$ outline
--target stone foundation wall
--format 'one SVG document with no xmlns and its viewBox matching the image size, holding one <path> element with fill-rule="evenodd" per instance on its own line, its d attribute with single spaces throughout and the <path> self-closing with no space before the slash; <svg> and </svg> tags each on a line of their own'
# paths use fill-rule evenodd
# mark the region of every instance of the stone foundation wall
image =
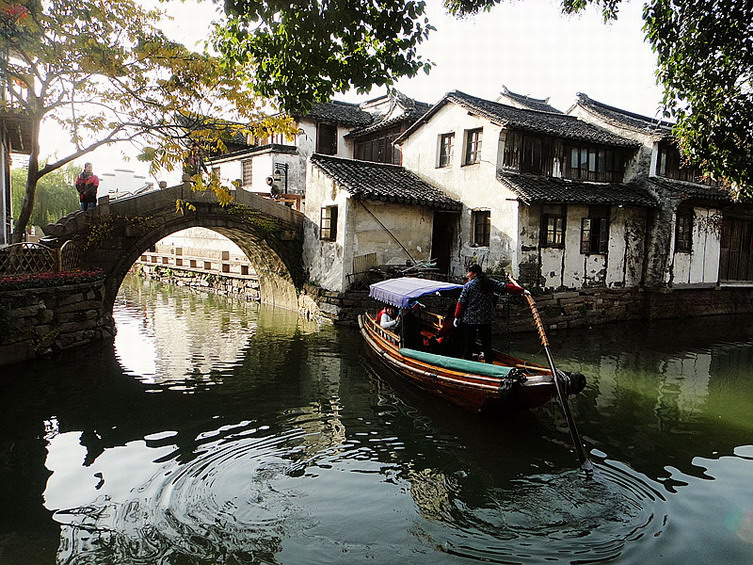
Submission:
<svg viewBox="0 0 753 565">
<path fill-rule="evenodd" d="M 139 263 L 133 269 L 134 274 L 151 280 L 155 280 L 199 290 L 247 300 L 259 301 L 260 297 L 259 282 L 258 278 L 253 278 L 228 275 L 210 274 L 199 272 Z"/>
<path fill-rule="evenodd" d="M 682 318 L 709 315 L 753 313 L 753 288 L 733 288 L 707 289 L 680 289 L 653 291 L 638 289 L 585 289 L 578 291 L 551 293 L 535 296 L 535 301 L 545 327 L 550 330 L 581 327 L 626 320 Z M 308 285 L 303 292 L 319 305 L 322 317 L 337 323 L 357 326 L 357 315 L 365 310 L 378 310 L 382 305 L 369 297 L 367 291 L 350 291 L 343 293 L 325 291 Z M 530 309 L 522 296 L 501 297 L 497 306 L 496 331 L 526 332 L 534 330 Z M 435 312 L 442 313 L 447 303 L 444 299 L 425 298 L 421 301 Z"/>
<path fill-rule="evenodd" d="M 104 312 L 104 281 L 98 281 L 58 286 L 8 291 L 0 291 L 0 366 L 16 363 L 47 354 L 83 346 L 89 343 L 113 338 L 116 332 L 111 314 Z"/>
</svg>

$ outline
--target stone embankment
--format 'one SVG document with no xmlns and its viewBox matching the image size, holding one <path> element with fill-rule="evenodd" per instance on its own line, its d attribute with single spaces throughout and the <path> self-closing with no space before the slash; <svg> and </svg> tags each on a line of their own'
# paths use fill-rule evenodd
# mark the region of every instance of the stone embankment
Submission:
<svg viewBox="0 0 753 565">
<path fill-rule="evenodd" d="M 254 277 L 226 275 L 181 269 L 168 268 L 157 265 L 152 265 L 145 263 L 139 263 L 132 268 L 132 273 L 150 280 L 157 280 L 167 283 L 189 288 L 196 291 L 210 292 L 236 298 L 256 301 L 260 301 L 260 287 L 258 278 Z"/>
<path fill-rule="evenodd" d="M 543 293 L 535 296 L 536 304 L 546 328 L 551 330 L 584 327 L 612 322 L 635 320 L 666 319 L 713 315 L 753 313 L 753 288 L 691 289 L 662 289 L 658 290 L 593 288 L 573 291 Z M 368 309 L 376 312 L 381 305 L 368 297 L 368 291 L 332 292 L 305 285 L 303 291 L 313 302 L 317 303 L 323 316 L 335 322 L 356 326 L 358 313 Z M 497 306 L 496 330 L 516 332 L 533 331 L 532 315 L 525 301 L 521 297 L 509 296 L 500 299 Z M 434 311 L 443 313 L 445 303 L 429 297 L 421 300 Z"/>
<path fill-rule="evenodd" d="M 20 362 L 47 354 L 84 346 L 90 343 L 113 338 L 116 333 L 111 313 L 105 311 L 103 279 L 95 281 L 56 286 L 0 291 L 0 366 Z"/>
</svg>

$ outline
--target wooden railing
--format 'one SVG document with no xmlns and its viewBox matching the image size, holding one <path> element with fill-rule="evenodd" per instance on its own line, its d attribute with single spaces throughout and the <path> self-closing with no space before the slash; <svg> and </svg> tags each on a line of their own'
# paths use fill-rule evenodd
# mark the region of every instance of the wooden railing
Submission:
<svg viewBox="0 0 753 565">
<path fill-rule="evenodd" d="M 252 279 L 258 276 L 248 261 L 228 256 L 214 257 L 195 255 L 187 255 L 155 251 L 151 252 L 147 251 L 142 254 L 136 264 L 141 264 L 181 270 L 213 274 L 230 277 Z"/>
<path fill-rule="evenodd" d="M 20 274 L 34 274 L 50 272 L 72 271 L 81 267 L 83 251 L 76 242 L 69 240 L 60 248 L 52 248 L 40 243 L 26 242 L 9 245 L 0 249 L 0 273 L 9 275 Z"/>
</svg>

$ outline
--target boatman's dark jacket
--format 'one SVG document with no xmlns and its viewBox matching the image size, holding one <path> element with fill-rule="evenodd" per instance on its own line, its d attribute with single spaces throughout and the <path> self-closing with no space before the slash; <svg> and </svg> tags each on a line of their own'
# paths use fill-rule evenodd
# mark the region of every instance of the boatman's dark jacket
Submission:
<svg viewBox="0 0 753 565">
<path fill-rule="evenodd" d="M 493 323 L 495 308 L 495 293 L 523 294 L 524 288 L 508 283 L 502 283 L 489 278 L 490 287 L 493 291 L 485 293 L 481 291 L 481 281 L 477 276 L 465 284 L 461 292 L 454 316 L 464 323 L 477 325 Z"/>
</svg>

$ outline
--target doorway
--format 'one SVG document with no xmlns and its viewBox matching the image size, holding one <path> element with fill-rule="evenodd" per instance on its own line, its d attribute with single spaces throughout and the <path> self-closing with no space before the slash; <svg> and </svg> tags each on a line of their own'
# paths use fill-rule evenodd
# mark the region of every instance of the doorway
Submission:
<svg viewBox="0 0 753 565">
<path fill-rule="evenodd" d="M 459 214 L 455 212 L 449 212 L 435 211 L 433 220 L 431 258 L 436 261 L 436 266 L 439 272 L 445 274 L 449 274 L 451 259 L 451 253 L 457 229 L 457 222 Z"/>
</svg>

